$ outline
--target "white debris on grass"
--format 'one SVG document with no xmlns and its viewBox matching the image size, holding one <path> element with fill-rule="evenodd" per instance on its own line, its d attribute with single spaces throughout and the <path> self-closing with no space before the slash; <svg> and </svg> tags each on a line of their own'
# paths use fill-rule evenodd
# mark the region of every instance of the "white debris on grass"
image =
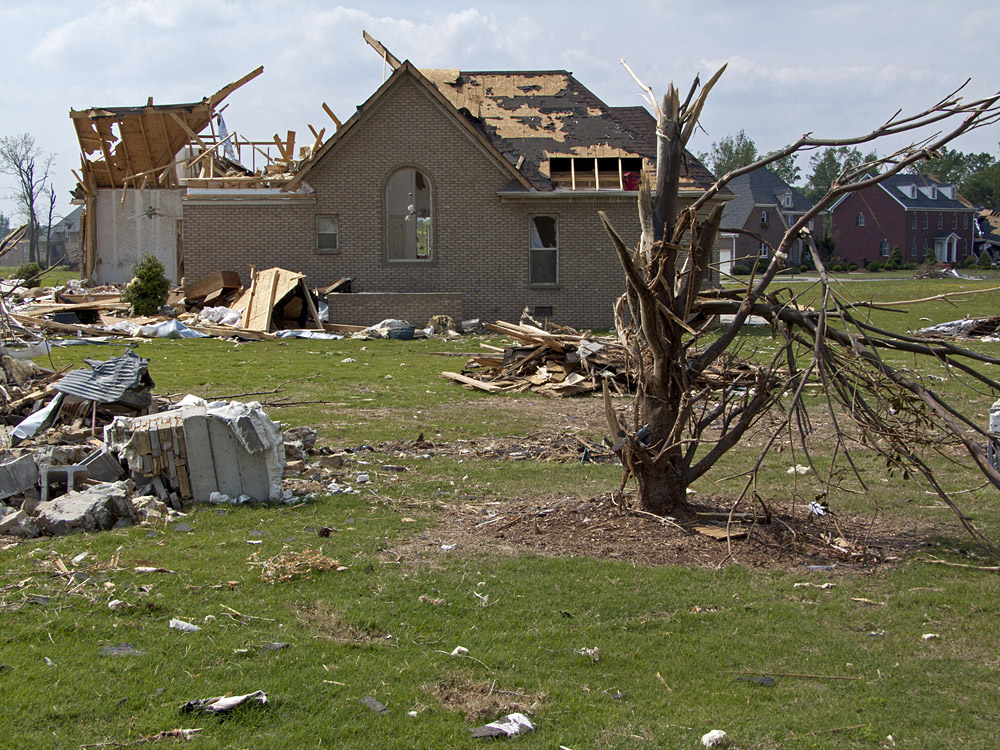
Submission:
<svg viewBox="0 0 1000 750">
<path fill-rule="evenodd" d="M 729 738 L 725 731 L 715 729 L 702 736 L 701 743 L 706 747 L 726 747 L 729 743 Z"/>
<path fill-rule="evenodd" d="M 809 467 L 801 464 L 796 464 L 788 469 L 786 473 L 791 474 L 795 474 L 804 475 L 809 473 L 810 471 Z"/>
<path fill-rule="evenodd" d="M 197 632 L 202 629 L 198 626 L 193 624 L 176 618 L 174 618 L 169 621 L 169 628 L 178 630 L 184 632 Z"/>
</svg>

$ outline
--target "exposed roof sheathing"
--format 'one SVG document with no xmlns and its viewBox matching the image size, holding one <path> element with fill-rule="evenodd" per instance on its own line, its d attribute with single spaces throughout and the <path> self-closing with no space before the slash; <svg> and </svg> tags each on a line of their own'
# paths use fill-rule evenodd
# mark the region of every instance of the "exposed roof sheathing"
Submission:
<svg viewBox="0 0 1000 750">
<path fill-rule="evenodd" d="M 644 157 L 651 166 L 656 162 L 655 119 L 642 107 L 609 107 L 567 71 L 469 71 L 430 69 L 420 71 L 447 99 L 475 125 L 512 164 L 520 163 L 520 171 L 538 190 L 553 190 L 545 165 L 549 156 L 596 157 L 621 156 Z M 707 188 L 714 182 L 712 175 L 693 157 L 688 154 L 688 168 L 682 178 L 682 187 Z"/>
<path fill-rule="evenodd" d="M 230 93 L 263 72 L 262 66 L 238 80 L 227 85 L 211 96 L 195 103 L 154 105 L 151 97 L 145 106 L 123 107 L 104 107 L 69 111 L 83 153 L 85 189 L 135 187 L 130 179 L 146 175 L 150 181 L 163 177 L 161 184 L 173 185 L 173 170 L 167 170 L 183 147 L 198 139 L 198 135 L 209 123 L 215 109 Z"/>
</svg>

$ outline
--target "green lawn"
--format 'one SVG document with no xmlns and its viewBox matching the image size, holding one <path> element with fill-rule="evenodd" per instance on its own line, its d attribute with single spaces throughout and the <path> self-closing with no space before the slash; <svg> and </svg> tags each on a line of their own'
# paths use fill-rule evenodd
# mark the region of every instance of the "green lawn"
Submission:
<svg viewBox="0 0 1000 750">
<path fill-rule="evenodd" d="M 709 729 L 725 729 L 739 748 L 993 748 L 997 746 L 1000 613 L 995 573 L 929 564 L 929 557 L 984 566 L 950 514 L 871 457 L 859 457 L 871 493 L 830 497 L 838 511 L 869 514 L 874 499 L 886 519 L 929 544 L 890 564 L 860 569 L 810 570 L 806 565 L 648 568 L 610 560 L 501 553 L 486 547 L 441 549 L 442 510 L 467 498 L 591 497 L 616 487 L 621 471 L 613 466 L 501 461 L 465 456 L 402 459 L 375 450 L 347 468 L 348 473 L 383 462 L 407 465 L 405 473 L 375 471 L 357 495 L 324 496 L 296 507 L 197 508 L 184 520 L 193 531 L 143 527 L 66 538 L 34 540 L 0 551 L 0 679 L 0 747 L 124 746 L 176 728 L 200 728 L 195 748 L 430 748 L 479 746 L 466 729 L 519 709 L 537 722 L 537 731 L 509 741 L 523 748 L 696 748 Z M 549 434 L 578 420 L 599 439 L 598 398 L 540 403 L 538 396 L 495 397 L 465 390 L 437 376 L 441 370 L 458 370 L 465 359 L 431 353 L 477 351 L 479 338 L 450 342 L 283 341 L 236 345 L 210 339 L 140 343 L 158 392 L 295 401 L 269 413 L 286 423 L 317 426 L 322 444 L 348 448 L 419 436 L 442 442 Z M 877 324 L 908 328 L 998 310 L 1000 292 L 872 314 Z M 879 280 L 842 285 L 856 300 L 900 300 L 989 287 L 992 282 Z M 180 713 L 187 700 L 266 690 L 270 703 L 219 717 Z M 263 563 L 308 558 L 319 549 L 330 567 L 279 584 L 262 580 Z M 723 480 L 757 457 L 753 441 L 746 441 L 698 489 L 735 495 L 741 482 Z M 979 526 L 1000 537 L 1000 510 L 993 490 L 960 496 Z M 761 475 L 761 491 L 777 500 L 790 495 L 787 452 L 769 458 Z M 119 353 L 121 346 L 59 348 L 41 364 L 60 366 Z M 996 393 L 965 394 L 954 380 L 939 384 L 966 412 L 982 420 Z M 956 488 L 971 479 L 942 462 L 941 475 Z M 102 655 L 101 648 L 130 643 L 141 655 Z M 750 673 L 777 675 L 771 687 L 737 679 Z M 196 634 L 169 629 L 171 617 L 200 625 Z M 758 350 L 774 345 L 765 329 L 748 335 Z M 390 709 L 379 716 L 358 702 L 371 695 Z M 796 281 L 805 302 L 816 291 Z M 174 572 L 139 573 L 138 566 Z M 599 659 L 577 652 L 597 648 Z M 996 354 L 1000 345 L 976 344 Z"/>
</svg>

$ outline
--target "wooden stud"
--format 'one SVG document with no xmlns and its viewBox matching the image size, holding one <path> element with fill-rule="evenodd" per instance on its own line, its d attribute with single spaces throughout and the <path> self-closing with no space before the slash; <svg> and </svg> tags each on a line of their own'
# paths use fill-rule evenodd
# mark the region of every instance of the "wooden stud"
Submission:
<svg viewBox="0 0 1000 750">
<path fill-rule="evenodd" d="M 342 125 L 341 121 L 337 117 L 328 105 L 324 101 L 321 106 L 327 114 L 333 121 L 338 130 Z"/>
</svg>

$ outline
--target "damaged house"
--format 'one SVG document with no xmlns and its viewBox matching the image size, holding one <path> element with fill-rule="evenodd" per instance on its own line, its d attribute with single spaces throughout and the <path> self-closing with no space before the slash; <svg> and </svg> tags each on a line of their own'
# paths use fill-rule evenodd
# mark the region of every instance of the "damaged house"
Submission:
<svg viewBox="0 0 1000 750">
<path fill-rule="evenodd" d="M 481 72 L 416 69 L 365 35 L 393 71 L 374 94 L 327 138 L 310 126 L 317 142 L 295 161 L 292 132 L 284 142 L 275 135 L 283 165 L 239 176 L 203 174 L 222 149 L 202 161 L 201 173 L 182 175 L 165 215 L 178 216 L 175 268 L 192 280 L 220 270 L 235 270 L 248 285 L 252 269 L 278 265 L 307 275 L 312 287 L 350 277 L 352 294 L 329 294 L 330 321 L 360 325 L 391 316 L 422 324 L 435 313 L 455 318 L 516 319 L 526 307 L 532 315 L 582 327 L 611 326 L 613 301 L 624 291 L 624 275 L 596 212 L 605 211 L 628 243 L 638 242 L 636 198 L 641 173 L 655 171 L 655 121 L 643 107 L 609 107 L 566 71 Z M 681 194 L 692 200 L 713 182 L 712 176 L 689 155 Z M 98 236 L 95 265 L 108 262 Z M 192 144 L 179 138 L 177 151 Z"/>
</svg>

